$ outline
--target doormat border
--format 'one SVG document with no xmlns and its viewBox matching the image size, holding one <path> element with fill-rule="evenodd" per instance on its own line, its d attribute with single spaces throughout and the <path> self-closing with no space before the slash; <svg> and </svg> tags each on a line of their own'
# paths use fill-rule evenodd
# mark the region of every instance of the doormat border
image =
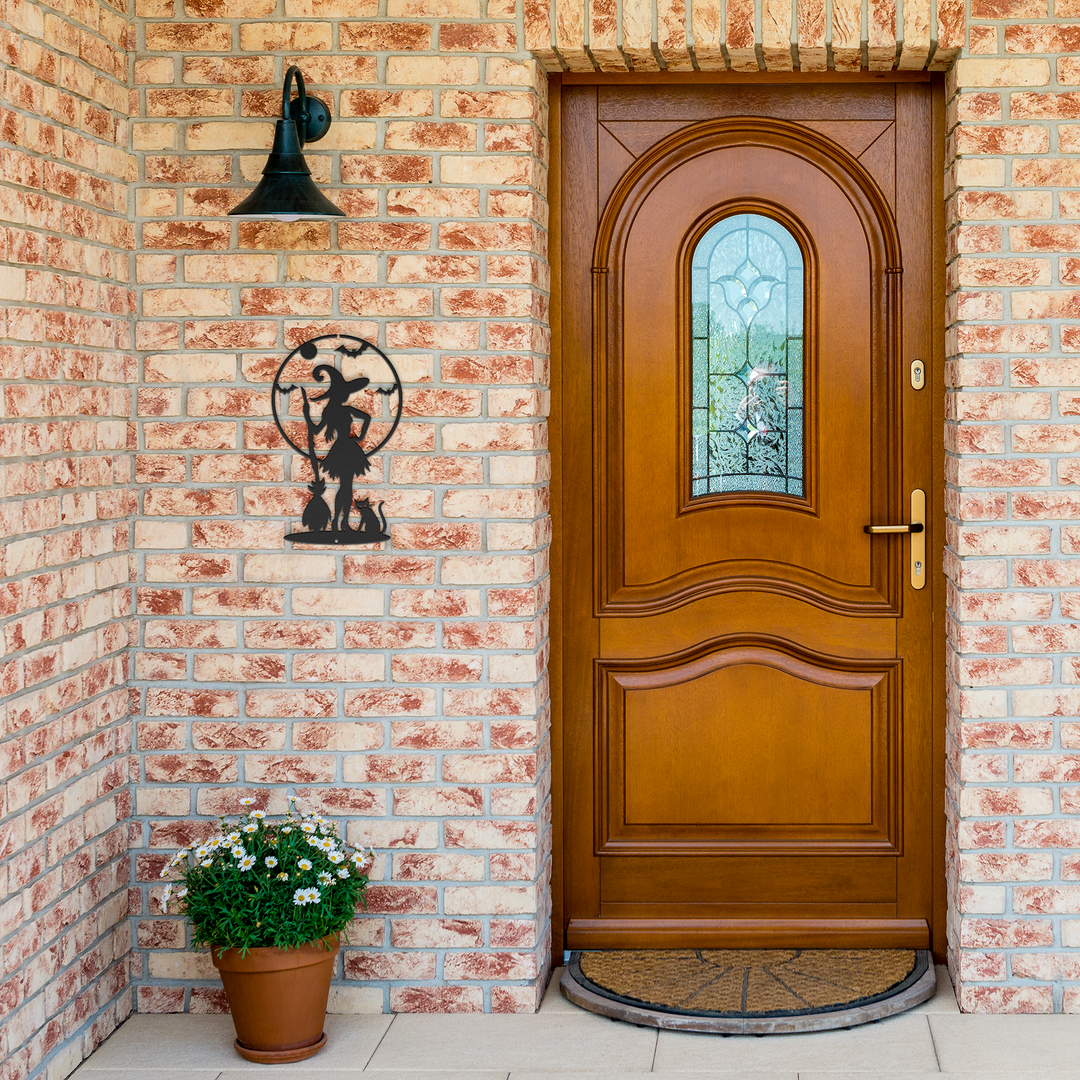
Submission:
<svg viewBox="0 0 1080 1080">
<path fill-rule="evenodd" d="M 639 1025 L 666 1029 L 723 1034 L 786 1034 L 848 1028 L 902 1013 L 931 998 L 936 990 L 936 972 L 929 950 L 916 950 L 916 962 L 909 975 L 886 991 L 851 1002 L 814 1009 L 766 1013 L 723 1013 L 705 1010 L 683 1010 L 643 1003 L 639 1000 L 616 994 L 592 983 L 580 968 L 581 950 L 574 950 L 560 980 L 560 993 L 572 1003 L 588 1011 Z"/>
</svg>

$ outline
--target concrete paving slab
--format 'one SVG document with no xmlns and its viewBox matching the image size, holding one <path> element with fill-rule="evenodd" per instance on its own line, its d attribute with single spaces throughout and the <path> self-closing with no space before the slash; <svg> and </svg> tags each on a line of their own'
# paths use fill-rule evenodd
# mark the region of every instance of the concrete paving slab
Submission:
<svg viewBox="0 0 1080 1080">
<path fill-rule="evenodd" d="M 824 1071 L 799 1071 L 797 1080 L 944 1080 L 943 1074 L 937 1071 L 928 1072 L 860 1071 L 851 1072 L 828 1070 Z M 948 1080 L 957 1080 L 954 1075 L 950 1074 Z"/>
<path fill-rule="evenodd" d="M 360 1080 L 365 1077 L 369 1080 L 508 1080 L 508 1070 L 454 1071 L 443 1072 L 423 1071 L 387 1071 L 352 1069 L 343 1068 L 306 1071 L 302 1073 L 302 1080 Z M 251 1080 L 251 1074 L 245 1071 L 223 1070 L 216 1080 Z M 267 1075 L 275 1078 L 284 1076 L 287 1080 L 290 1075 L 286 1069 L 276 1066 L 274 1071 Z"/>
<path fill-rule="evenodd" d="M 904 1015 L 846 1030 L 771 1036 L 723 1036 L 659 1031 L 655 1064 L 656 1071 L 778 1071 L 829 1070 L 843 1072 L 878 1070 L 907 1073 L 938 1072 L 938 1065 L 927 1017 Z"/>
<path fill-rule="evenodd" d="M 793 1071 L 744 1071 L 734 1072 L 721 1070 L 713 1072 L 652 1072 L 645 1074 L 649 1080 L 797 1080 L 797 1074 Z M 642 1080 L 643 1074 L 639 1072 L 590 1072 L 573 1074 L 573 1080 Z M 512 1071 L 508 1080 L 548 1080 L 550 1073 L 526 1071 Z M 443 1073 L 437 1079 L 442 1080 Z"/>
<path fill-rule="evenodd" d="M 955 993 L 945 965 L 935 965 L 937 980 L 934 996 L 927 1001 L 909 1010 L 907 1015 L 930 1013 L 944 1013 L 959 1014 L 960 1010 L 956 1000 Z"/>
<path fill-rule="evenodd" d="M 369 1070 L 523 1070 L 557 1073 L 597 1071 L 642 1073 L 651 1070 L 657 1032 L 641 1029 L 575 1010 L 573 1015 L 398 1014 L 368 1066 Z"/>
<path fill-rule="evenodd" d="M 226 1015 L 203 1016 L 186 1014 L 134 1015 L 116 1030 L 80 1068 L 88 1080 L 96 1073 L 108 1073 L 111 1077 L 122 1070 L 141 1070 L 159 1080 L 161 1071 L 155 1071 L 156 1062 L 160 1062 L 160 1069 L 175 1068 L 177 1062 L 194 1071 L 218 1070 L 246 1071 L 265 1069 L 264 1065 L 248 1062 L 237 1054 L 233 1046 L 235 1034 L 231 1018 Z M 362 1069 L 394 1020 L 393 1015 L 336 1015 L 327 1017 L 325 1028 L 328 1038 L 326 1046 L 316 1057 L 289 1065 L 289 1074 L 321 1069 Z"/>
<path fill-rule="evenodd" d="M 1015 1080 L 1019 1077 L 1023 1080 L 1032 1080 L 1032 1073 L 1004 1072 L 939 1072 L 917 1073 L 869 1071 L 865 1072 L 847 1072 L 826 1070 L 822 1072 L 814 1071 L 803 1071 L 798 1074 L 798 1080 Z M 1057 1074 L 1058 1080 L 1062 1079 L 1062 1074 Z"/>
<path fill-rule="evenodd" d="M 118 1069 L 109 1071 L 110 1080 L 218 1080 L 220 1073 L 219 1069 L 200 1070 L 172 1067 L 156 1069 L 149 1065 L 139 1069 Z M 88 1068 L 88 1062 L 92 1059 L 88 1059 L 70 1075 L 69 1080 L 103 1080 L 103 1074 L 100 1070 Z"/>
<path fill-rule="evenodd" d="M 563 965 L 554 969 L 551 979 L 547 987 L 539 1010 L 542 1015 L 546 1015 L 554 1013 L 571 1014 L 580 1014 L 583 1010 L 566 999 L 562 994 L 559 988 L 559 983 L 566 969 Z"/>
<path fill-rule="evenodd" d="M 1070 1075 L 1080 1078 L 1080 1015 L 993 1015 L 985 1014 L 931 1015 L 925 1017 L 930 1025 L 942 1072 L 981 1075 L 1005 1071 L 1017 1074 Z"/>
</svg>

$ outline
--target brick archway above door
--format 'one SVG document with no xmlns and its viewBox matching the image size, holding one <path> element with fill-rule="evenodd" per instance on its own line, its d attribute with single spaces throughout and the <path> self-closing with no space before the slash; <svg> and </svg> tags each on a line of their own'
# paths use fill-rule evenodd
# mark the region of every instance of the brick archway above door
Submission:
<svg viewBox="0 0 1080 1080">
<path fill-rule="evenodd" d="M 965 0 L 909 0 L 900 7 L 896 0 L 833 0 L 831 11 L 824 0 L 795 3 L 784 0 L 697 0 L 692 6 L 679 0 L 594 0 L 527 0 L 524 6 L 525 45 L 549 71 L 568 70 L 572 72 L 729 71 L 748 73 L 759 71 L 840 72 L 906 70 L 946 71 L 965 44 Z"/>
</svg>

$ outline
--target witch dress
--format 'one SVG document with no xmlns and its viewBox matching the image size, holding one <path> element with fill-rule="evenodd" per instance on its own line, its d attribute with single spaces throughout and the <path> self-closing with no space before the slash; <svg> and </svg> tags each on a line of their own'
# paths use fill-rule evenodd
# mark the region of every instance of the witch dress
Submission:
<svg viewBox="0 0 1080 1080">
<path fill-rule="evenodd" d="M 360 443 L 350 433 L 352 416 L 346 415 L 343 419 L 343 433 L 339 434 L 321 462 L 321 470 L 330 477 L 340 481 L 366 475 L 370 470 L 370 462 Z M 328 405 L 323 416 L 329 435 L 330 429 L 339 430 L 333 418 L 327 418 L 325 413 L 337 408 Z M 345 409 L 347 414 L 352 410 Z"/>
</svg>

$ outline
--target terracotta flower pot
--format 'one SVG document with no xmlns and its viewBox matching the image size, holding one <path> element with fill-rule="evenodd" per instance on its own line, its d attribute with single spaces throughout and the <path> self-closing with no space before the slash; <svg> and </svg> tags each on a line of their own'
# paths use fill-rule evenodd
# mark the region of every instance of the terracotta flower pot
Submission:
<svg viewBox="0 0 1080 1080">
<path fill-rule="evenodd" d="M 335 934 L 320 943 L 310 943 L 295 949 L 282 950 L 273 947 L 253 948 L 243 957 L 237 949 L 228 949 L 219 957 L 217 948 L 211 950 L 212 960 L 222 979 L 237 1034 L 234 1047 L 245 1059 L 261 1063 L 286 1063 L 302 1060 L 316 1054 L 327 1041 L 323 1028 L 334 965 L 339 949 L 339 936 Z"/>
</svg>

